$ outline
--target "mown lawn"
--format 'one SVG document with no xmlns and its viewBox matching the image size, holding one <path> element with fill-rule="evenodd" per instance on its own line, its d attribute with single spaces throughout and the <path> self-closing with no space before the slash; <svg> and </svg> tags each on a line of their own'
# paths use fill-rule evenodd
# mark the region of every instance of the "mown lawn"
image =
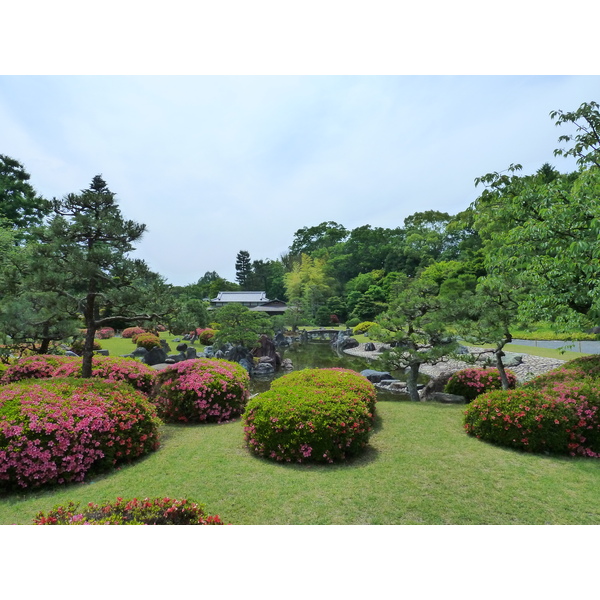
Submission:
<svg viewBox="0 0 600 600">
<path fill-rule="evenodd" d="M 157 452 L 136 463 L 84 483 L 51 490 L 0 496 L 0 524 L 27 524 L 38 511 L 71 500 L 83 502 L 113 500 L 117 497 L 169 496 L 190 498 L 205 504 L 210 514 L 218 514 L 228 523 L 243 524 L 600 524 L 600 460 L 530 455 L 490 445 L 468 436 L 462 430 L 463 407 L 429 403 L 383 402 L 378 405 L 378 422 L 367 453 L 348 464 L 321 466 L 278 464 L 252 457 L 245 448 L 241 421 L 220 425 L 188 426 L 164 426 L 162 445 Z"/>
</svg>

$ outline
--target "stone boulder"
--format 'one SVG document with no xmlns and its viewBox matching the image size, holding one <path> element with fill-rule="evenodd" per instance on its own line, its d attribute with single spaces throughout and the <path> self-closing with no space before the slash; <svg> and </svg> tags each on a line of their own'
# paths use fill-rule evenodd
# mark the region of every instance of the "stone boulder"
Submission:
<svg viewBox="0 0 600 600">
<path fill-rule="evenodd" d="M 138 358 L 143 358 L 148 352 L 149 351 L 145 348 L 141 347 L 137 347 L 130 355 L 130 356 Z"/>
<path fill-rule="evenodd" d="M 364 347 L 364 351 L 373 352 L 371 351 L 376 351 L 376 348 L 373 342 L 367 342 Z"/>
<path fill-rule="evenodd" d="M 186 343 L 181 343 L 176 346 L 176 350 L 179 352 L 184 352 L 187 350 L 188 346 Z"/>
<path fill-rule="evenodd" d="M 523 355 L 509 352 L 505 352 L 502 360 L 505 367 L 515 367 L 522 364 L 523 359 Z"/>
<path fill-rule="evenodd" d="M 186 359 L 188 359 L 188 360 L 197 358 L 197 353 L 195 348 L 190 347 L 189 346 L 185 352 Z"/>
<path fill-rule="evenodd" d="M 373 383 L 378 383 L 385 379 L 389 380 L 393 380 L 393 378 L 389 372 L 383 372 L 369 369 L 365 369 L 359 373 Z"/>
<path fill-rule="evenodd" d="M 293 370 L 294 367 L 293 366 L 292 360 L 288 358 L 282 360 L 282 365 L 281 365 L 283 370 Z"/>
<path fill-rule="evenodd" d="M 160 364 L 165 362 L 167 358 L 167 354 L 162 347 L 155 347 L 148 351 L 142 358 L 142 362 L 150 366 Z"/>
</svg>

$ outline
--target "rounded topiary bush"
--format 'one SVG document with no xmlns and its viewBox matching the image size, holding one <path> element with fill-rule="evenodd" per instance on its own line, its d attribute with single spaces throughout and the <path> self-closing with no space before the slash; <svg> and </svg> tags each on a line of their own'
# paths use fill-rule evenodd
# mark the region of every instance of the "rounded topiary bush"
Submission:
<svg viewBox="0 0 600 600">
<path fill-rule="evenodd" d="M 53 376 L 57 368 L 65 364 L 80 360 L 74 357 L 69 357 L 57 355 L 35 355 L 21 358 L 5 369 L 0 378 L 0 383 L 7 384 L 25 379 L 36 378 L 49 378 Z"/>
<path fill-rule="evenodd" d="M 595 378 L 600 378 L 600 355 L 595 354 L 574 359 L 563 364 L 561 368 L 568 369 L 574 369 L 582 371 L 588 376 Z"/>
<path fill-rule="evenodd" d="M 132 338 L 135 336 L 146 332 L 145 331 L 144 329 L 139 327 L 130 327 L 125 329 L 124 329 L 121 334 L 123 338 Z"/>
<path fill-rule="evenodd" d="M 92 377 L 105 379 L 110 381 L 127 383 L 136 389 L 147 394 L 152 394 L 155 385 L 157 372 L 149 366 L 130 358 L 95 356 L 92 360 Z M 82 367 L 82 359 L 76 359 L 71 362 L 66 362 L 59 366 L 52 375 L 55 377 L 81 377 Z"/>
<path fill-rule="evenodd" d="M 355 372 L 342 369 L 308 369 L 290 374 L 275 380 L 270 390 L 251 399 L 244 414 L 244 427 L 246 443 L 252 452 L 259 456 L 280 461 L 293 462 L 334 462 L 359 454 L 367 445 L 373 422 L 376 393 L 373 384 Z"/>
<path fill-rule="evenodd" d="M 179 422 L 202 423 L 209 422 L 220 423 L 229 421 L 241 415 L 249 397 L 249 376 L 246 370 L 238 364 L 229 361 L 200 358 L 180 362 L 159 372 L 157 378 L 158 386 L 154 400 L 158 408 L 159 417 L 168 422 Z"/>
<path fill-rule="evenodd" d="M 589 378 L 583 369 L 573 368 L 567 368 L 565 362 L 565 365 L 537 376 L 523 384 L 522 388 L 533 389 L 542 389 L 553 386 L 556 384 L 574 382 L 580 381 Z"/>
<path fill-rule="evenodd" d="M 211 516 L 206 514 L 204 506 L 187 499 L 173 499 L 165 497 L 151 499 L 147 498 L 140 500 L 136 498 L 128 500 L 117 498 L 116 502 L 107 502 L 100 504 L 90 503 L 80 509 L 80 504 L 71 502 L 63 506 L 58 505 L 46 513 L 40 511 L 32 522 L 37 525 L 103 525 L 107 524 L 116 525 L 222 525 L 223 523 L 218 515 Z"/>
<path fill-rule="evenodd" d="M 135 336 L 135 342 L 137 346 L 144 348 L 149 351 L 154 348 L 161 346 L 160 339 L 158 336 L 152 333 L 143 333 Z"/>
<path fill-rule="evenodd" d="M 443 390 L 447 393 L 463 396 L 469 402 L 481 394 L 489 391 L 502 389 L 502 383 L 500 378 L 500 374 L 497 368 L 468 368 L 453 373 Z M 506 374 L 510 388 L 515 388 L 517 381 L 516 376 L 510 371 L 506 369 Z"/>
<path fill-rule="evenodd" d="M 198 337 L 198 339 L 202 345 L 208 345 L 212 344 L 213 339 L 217 331 L 213 329 L 209 328 L 199 328 L 195 330 Z"/>
<path fill-rule="evenodd" d="M 107 339 L 111 338 L 115 336 L 115 331 L 113 328 L 109 327 L 104 327 L 96 331 L 95 336 L 98 339 Z"/>
<path fill-rule="evenodd" d="M 353 327 L 353 334 L 356 335 L 363 334 L 367 332 L 375 323 L 368 321 L 364 321 L 357 324 L 357 325 Z"/>
<path fill-rule="evenodd" d="M 123 384 L 96 380 L 52 379 L 48 380 L 28 380 L 0 387 L 0 488 L 23 488 L 82 481 L 88 473 L 104 471 L 119 463 L 131 461 L 157 448 L 159 421 L 154 407 L 143 394 Z"/>
<path fill-rule="evenodd" d="M 520 388 L 513 390 L 488 392 L 476 398 L 465 411 L 465 428 L 468 433 L 484 440 L 502 445 L 532 452 L 541 452 L 600 457 L 600 384 L 588 379 L 580 382 L 558 382 L 542 389 Z"/>
</svg>

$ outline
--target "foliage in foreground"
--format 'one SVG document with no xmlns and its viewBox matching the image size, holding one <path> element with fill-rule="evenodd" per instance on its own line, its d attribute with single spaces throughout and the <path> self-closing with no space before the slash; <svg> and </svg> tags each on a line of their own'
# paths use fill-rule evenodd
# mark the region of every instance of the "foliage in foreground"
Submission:
<svg viewBox="0 0 600 600">
<path fill-rule="evenodd" d="M 202 358 L 198 359 L 182 361 L 160 372 L 157 377 L 158 385 L 155 401 L 161 418 L 168 422 L 182 422 L 201 423 L 210 422 L 223 423 L 238 417 L 243 411 L 250 394 L 249 389 L 249 377 L 247 371 L 238 364 L 229 361 Z"/>
<path fill-rule="evenodd" d="M 12 383 L 26 379 L 49 378 L 53 376 L 57 368 L 65 364 L 76 362 L 78 358 L 55 355 L 36 355 L 21 358 L 4 370 L 0 379 L 0 384 L 5 384 Z"/>
<path fill-rule="evenodd" d="M 64 506 L 57 505 L 47 513 L 39 512 L 32 522 L 37 525 L 211 525 L 223 525 L 219 515 L 212 516 L 205 513 L 205 507 L 187 499 L 156 498 L 139 500 L 136 498 L 125 500 L 119 497 L 116 502 L 100 504 L 90 503 L 81 509 L 79 503 L 70 502 Z"/>
<path fill-rule="evenodd" d="M 259 456 L 280 461 L 293 462 L 323 462 L 332 463 L 358 454 L 366 447 L 373 424 L 376 394 L 373 384 L 353 371 L 341 369 L 308 369 L 284 376 L 273 382 L 272 389 L 250 400 L 244 415 L 244 427 L 246 443 L 252 452 Z"/>
<path fill-rule="evenodd" d="M 36 487 L 41 485 L 82 481 L 88 473 L 104 471 L 121 462 L 128 462 L 156 449 L 159 444 L 158 428 L 160 424 L 154 407 L 143 394 L 124 384 L 96 380 L 53 379 L 49 380 L 28 380 L 4 386 L 0 390 L 0 487 Z"/>
<path fill-rule="evenodd" d="M 468 368 L 453 373 L 444 389 L 445 392 L 462 396 L 469 402 L 473 400 L 479 395 L 489 391 L 502 389 L 502 383 L 500 374 L 497 368 Z M 512 372 L 506 370 L 506 374 L 510 388 L 516 387 L 517 378 Z"/>
<path fill-rule="evenodd" d="M 596 378 L 588 376 L 579 369 L 565 367 L 582 359 L 575 359 L 561 368 L 534 379 L 521 388 L 514 390 L 489 392 L 476 398 L 465 411 L 465 428 L 468 433 L 482 439 L 502 445 L 532 452 L 543 452 L 594 457 L 600 457 L 600 381 Z M 598 358 L 590 362 L 598 364 Z"/>
</svg>

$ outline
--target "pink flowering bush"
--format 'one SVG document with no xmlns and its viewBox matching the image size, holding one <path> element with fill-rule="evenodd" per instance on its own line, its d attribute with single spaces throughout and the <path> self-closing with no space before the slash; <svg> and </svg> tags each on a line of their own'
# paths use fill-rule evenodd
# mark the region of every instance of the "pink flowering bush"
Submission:
<svg viewBox="0 0 600 600">
<path fill-rule="evenodd" d="M 247 371 L 238 364 L 224 360 L 200 359 L 182 361 L 159 372 L 157 376 L 158 387 L 154 400 L 158 408 L 159 415 L 164 421 L 173 422 L 206 423 L 211 422 L 221 423 L 233 420 L 241 414 L 249 397 L 249 377 Z"/>
<path fill-rule="evenodd" d="M 209 328 L 197 328 L 196 332 L 198 339 L 202 345 L 208 345 L 212 344 L 212 341 L 217 331 L 213 329 Z"/>
<path fill-rule="evenodd" d="M 343 369 L 306 369 L 282 377 L 274 381 L 270 390 L 251 399 L 243 416 L 246 443 L 251 451 L 258 456 L 278 461 L 295 462 L 321 462 L 332 463 L 358 454 L 367 446 L 373 423 L 376 398 L 376 391 L 372 383 L 357 373 Z"/>
<path fill-rule="evenodd" d="M 130 327 L 125 329 L 124 329 L 121 334 L 123 338 L 132 338 L 136 335 L 138 335 L 142 333 L 145 333 L 145 330 L 139 327 Z"/>
<path fill-rule="evenodd" d="M 105 327 L 96 331 L 95 336 L 98 339 L 107 339 L 111 338 L 115 336 L 115 331 L 113 328 L 109 327 Z"/>
<path fill-rule="evenodd" d="M 3 386 L 0 390 L 0 488 L 25 488 L 82 481 L 88 474 L 107 470 L 122 462 L 129 462 L 157 448 L 159 443 L 158 428 L 160 424 L 154 407 L 143 394 L 124 384 L 95 380 L 51 379 L 47 380 L 28 380 Z"/>
<path fill-rule="evenodd" d="M 5 369 L 0 378 L 0 384 L 6 384 L 11 383 L 25 379 L 36 378 L 48 378 L 52 377 L 59 366 L 77 361 L 77 358 L 57 355 L 35 355 L 18 359 L 15 363 Z"/>
<path fill-rule="evenodd" d="M 204 506 L 187 499 L 156 498 L 139 500 L 135 498 L 128 500 L 118 497 L 116 502 L 107 502 L 100 505 L 91 502 L 81 509 L 79 503 L 70 502 L 65 506 L 58 505 L 46 514 L 42 512 L 38 513 L 32 522 L 37 525 L 214 525 L 222 525 L 223 523 L 218 515 L 211 516 L 206 514 Z"/>
<path fill-rule="evenodd" d="M 579 380 L 548 381 L 539 388 L 527 385 L 515 390 L 489 392 L 480 396 L 473 401 L 465 412 L 465 428 L 468 433 L 482 439 L 498 444 L 532 452 L 543 452 L 594 457 L 600 457 L 600 383 L 590 378 Z"/>
<path fill-rule="evenodd" d="M 443 390 L 447 393 L 459 395 L 465 398 L 468 403 L 481 394 L 496 389 L 502 389 L 502 385 L 499 372 L 497 368 L 491 368 L 487 369 L 479 368 L 469 368 L 455 372 L 451 377 Z M 510 371 L 506 369 L 506 373 L 510 388 L 514 388 L 518 378 Z"/>
<path fill-rule="evenodd" d="M 152 394 L 156 380 L 156 371 L 149 366 L 130 358 L 96 356 L 92 358 L 92 377 L 115 382 L 124 382 L 147 394 Z M 54 371 L 52 377 L 81 377 L 82 363 L 81 359 L 76 359 L 71 362 L 65 362 Z"/>
<path fill-rule="evenodd" d="M 137 347 L 142 347 L 149 351 L 153 348 L 160 347 L 160 340 L 158 336 L 154 334 L 150 333 L 143 333 L 135 336 L 135 342 Z"/>
</svg>

